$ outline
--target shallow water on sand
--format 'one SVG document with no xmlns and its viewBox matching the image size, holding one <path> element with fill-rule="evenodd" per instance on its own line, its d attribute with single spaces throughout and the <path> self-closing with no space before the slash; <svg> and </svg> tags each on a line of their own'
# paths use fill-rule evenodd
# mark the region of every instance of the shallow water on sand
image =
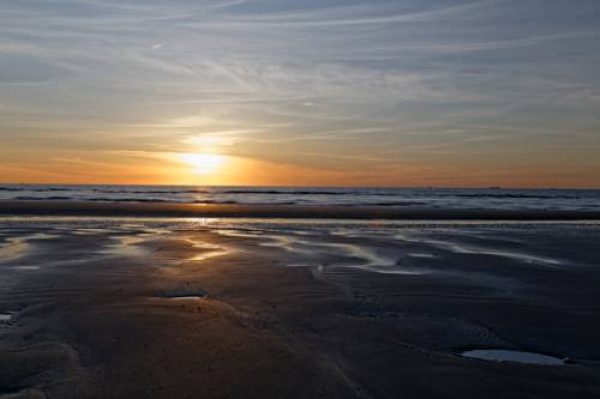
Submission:
<svg viewBox="0 0 600 399">
<path fill-rule="evenodd" d="M 597 337 L 600 273 L 597 262 L 600 225 L 515 223 L 378 223 L 304 220 L 110 219 L 12 220 L 0 225 L 4 245 L 12 239 L 23 240 L 18 258 L 0 256 L 0 331 L 16 341 L 6 341 L 9 352 L 28 355 L 18 363 L 0 353 L 0 379 L 19 367 L 24 377 L 14 377 L 12 393 L 29 386 L 49 390 L 48 397 L 78 397 L 53 394 L 46 382 L 30 376 L 49 375 L 60 367 L 50 364 L 42 375 L 37 368 L 47 353 L 39 350 L 38 339 L 58 341 L 60 359 L 73 359 L 74 370 L 87 365 L 76 361 L 80 353 L 101 360 L 98 384 L 111 390 L 124 380 L 133 387 L 169 387 L 186 393 L 150 397 L 220 397 L 196 394 L 209 384 L 222 392 L 222 381 L 239 381 L 239 376 L 250 372 L 256 393 L 271 385 L 298 386 L 298 395 L 273 394 L 268 397 L 316 397 L 320 394 L 301 395 L 304 385 L 316 376 L 326 381 L 340 377 L 353 392 L 338 397 L 439 397 L 452 385 L 452 398 L 488 397 L 500 384 L 515 397 L 525 382 L 536 397 L 566 398 L 584 384 L 591 387 L 589 398 L 600 390 L 596 361 L 600 353 Z M 564 355 L 566 359 L 533 352 L 476 348 L 538 348 L 543 352 Z M 520 366 L 516 363 L 555 366 L 572 363 L 578 366 L 550 367 Z M 9 345 L 26 337 L 27 347 Z M 275 372 L 259 368 L 275 363 Z M 355 395 L 359 381 L 365 396 Z M 433 380 L 438 390 L 431 394 Z M 271 376 L 260 381 L 258 374 Z M 310 373 L 297 374 L 302 367 Z"/>
</svg>

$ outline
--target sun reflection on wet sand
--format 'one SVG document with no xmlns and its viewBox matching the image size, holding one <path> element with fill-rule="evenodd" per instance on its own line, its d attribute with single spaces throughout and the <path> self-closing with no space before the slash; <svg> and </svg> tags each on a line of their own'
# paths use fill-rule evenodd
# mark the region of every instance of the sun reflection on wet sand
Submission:
<svg viewBox="0 0 600 399">
<path fill-rule="evenodd" d="M 188 259 L 192 261 L 204 261 L 211 258 L 228 254 L 232 252 L 229 248 L 224 248 L 224 247 L 211 244 L 204 242 L 199 242 L 191 238 L 189 238 L 185 241 L 192 244 L 195 249 L 199 249 L 204 252 L 199 253 Z"/>
</svg>

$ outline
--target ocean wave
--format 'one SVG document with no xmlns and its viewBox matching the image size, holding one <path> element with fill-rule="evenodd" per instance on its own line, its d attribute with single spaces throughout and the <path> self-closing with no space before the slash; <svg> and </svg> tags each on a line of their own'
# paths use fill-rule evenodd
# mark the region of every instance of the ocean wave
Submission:
<svg viewBox="0 0 600 399">
<path fill-rule="evenodd" d="M 254 188 L 246 187 L 234 188 L 220 187 L 205 188 L 181 187 L 177 188 L 171 187 L 145 187 L 133 186 L 113 187 L 101 186 L 97 187 L 87 186 L 18 186 L 6 185 L 0 187 L 0 192 L 14 193 L 50 193 L 57 192 L 72 193 L 77 197 L 83 193 L 87 196 L 95 194 L 112 197 L 145 196 L 162 196 L 181 197 L 197 195 L 219 196 L 224 195 L 238 196 L 251 195 L 270 197 L 291 196 L 296 201 L 301 201 L 305 198 L 313 196 L 340 197 L 354 197 L 393 198 L 410 200 L 433 199 L 494 199 L 517 200 L 521 199 L 558 200 L 580 200 L 598 197 L 598 192 L 589 190 L 568 192 L 563 190 L 538 192 L 531 190 L 525 192 L 518 190 L 455 189 L 395 189 L 341 188 Z"/>
<path fill-rule="evenodd" d="M 21 187 L 8 187 L 4 186 L 0 187 L 0 191 L 9 192 L 65 192 L 76 191 L 71 188 L 59 188 L 51 187 L 45 188 L 39 187 L 41 188 Z"/>
<path fill-rule="evenodd" d="M 93 189 L 92 192 L 103 194 L 152 194 L 156 195 L 175 194 L 208 194 L 212 192 L 205 190 L 132 190 L 121 190 L 99 189 Z"/>
<path fill-rule="evenodd" d="M 448 194 L 449 197 L 468 198 L 491 198 L 514 199 L 579 199 L 579 196 L 553 195 L 529 194 L 522 194 L 512 193 L 498 194 L 480 193 L 476 193 L 470 194 L 467 193 L 463 194 Z"/>
<path fill-rule="evenodd" d="M 240 204 L 239 202 L 230 200 L 221 201 L 215 200 L 198 200 L 190 202 L 194 204 L 205 205 L 209 205 L 214 204 L 225 205 L 229 204 L 231 205 Z"/>
<path fill-rule="evenodd" d="M 379 206 L 384 207 L 389 206 L 389 207 L 412 206 L 424 206 L 428 204 L 424 202 L 412 201 L 401 201 L 399 202 L 386 202 L 364 203 L 360 203 L 352 204 L 352 206 Z"/>
<path fill-rule="evenodd" d="M 47 188 L 43 188 L 29 189 L 26 191 L 37 192 L 64 192 L 75 191 L 74 189 L 70 188 L 62 188 L 51 187 Z"/>
<path fill-rule="evenodd" d="M 290 190 L 286 189 L 278 190 L 246 189 L 244 190 L 227 190 L 214 192 L 220 194 L 256 194 L 279 195 L 324 195 L 337 196 L 360 195 L 387 196 L 397 196 L 399 193 L 383 192 L 372 192 L 356 190 L 332 191 L 310 190 Z"/>
<path fill-rule="evenodd" d="M 15 200 L 32 201 L 51 201 L 60 200 L 64 201 L 71 200 L 76 200 L 76 198 L 65 196 L 59 196 L 43 197 L 21 196 L 15 198 Z"/>
<path fill-rule="evenodd" d="M 300 204 L 296 201 L 274 202 L 254 202 L 250 203 L 231 200 L 198 200 L 192 202 L 193 204 L 206 205 L 248 205 L 271 206 L 279 206 L 296 205 Z M 324 204 L 318 204 L 320 206 Z"/>
<path fill-rule="evenodd" d="M 88 199 L 84 199 L 83 201 L 106 202 L 128 202 L 149 203 L 165 203 L 174 202 L 174 201 L 152 198 L 92 198 Z"/>
</svg>

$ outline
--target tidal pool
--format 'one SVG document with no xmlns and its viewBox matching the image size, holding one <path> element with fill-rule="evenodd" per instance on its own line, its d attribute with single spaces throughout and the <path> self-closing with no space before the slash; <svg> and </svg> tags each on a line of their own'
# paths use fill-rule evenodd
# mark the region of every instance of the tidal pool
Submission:
<svg viewBox="0 0 600 399">
<path fill-rule="evenodd" d="M 565 360 L 563 359 L 547 355 L 537 353 L 511 350 L 493 349 L 481 349 L 479 350 L 470 350 L 462 353 L 462 357 L 474 358 L 483 360 L 505 362 L 512 362 L 543 365 L 565 365 Z"/>
</svg>

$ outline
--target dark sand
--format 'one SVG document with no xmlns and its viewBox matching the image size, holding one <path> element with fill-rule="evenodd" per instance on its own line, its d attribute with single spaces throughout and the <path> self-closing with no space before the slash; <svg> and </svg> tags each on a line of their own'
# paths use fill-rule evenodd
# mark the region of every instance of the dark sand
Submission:
<svg viewBox="0 0 600 399">
<path fill-rule="evenodd" d="M 600 220 L 600 211 L 568 211 L 544 209 L 533 210 L 449 209 L 435 209 L 404 207 L 326 206 L 267 205 L 204 204 L 170 203 L 60 201 L 35 200 L 27 201 L 0 200 L 0 215 L 8 215 L 25 216 L 29 215 L 46 216 L 110 216 L 139 217 L 228 217 L 235 218 L 250 217 L 254 218 L 333 219 L 354 219 L 371 220 L 375 219 L 430 220 L 563 220 L 567 221 L 586 220 Z"/>
<path fill-rule="evenodd" d="M 126 220 L 45 222 L 9 220 L 0 224 L 0 314 L 12 316 L 0 322 L 0 398 L 15 398 L 477 398 L 600 398 L 600 282 L 599 253 L 600 225 L 441 225 L 436 227 L 326 224 L 314 225 L 239 223 L 204 224 Z M 551 366 L 489 361 L 461 357 L 463 351 L 473 349 L 517 350 L 567 358 L 565 365 Z"/>
</svg>

